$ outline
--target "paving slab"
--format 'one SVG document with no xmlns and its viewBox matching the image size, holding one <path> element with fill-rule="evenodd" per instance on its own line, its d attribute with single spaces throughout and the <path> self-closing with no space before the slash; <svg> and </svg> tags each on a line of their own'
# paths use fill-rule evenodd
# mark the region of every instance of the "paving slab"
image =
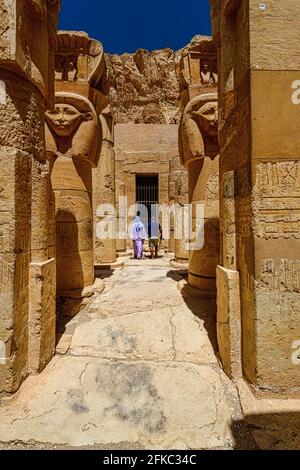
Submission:
<svg viewBox="0 0 300 470">
<path fill-rule="evenodd" d="M 170 449 L 183 448 L 201 449 L 224 447 L 230 444 L 230 414 L 218 373 L 206 366 L 200 366 L 193 364 L 179 364 L 144 362 L 118 362 L 105 361 L 93 358 L 78 358 L 61 356 L 55 358 L 41 375 L 28 380 L 10 405 L 0 409 L 0 441 L 31 441 L 74 446 L 97 445 L 123 443 L 131 443 L 142 448 Z"/>
</svg>

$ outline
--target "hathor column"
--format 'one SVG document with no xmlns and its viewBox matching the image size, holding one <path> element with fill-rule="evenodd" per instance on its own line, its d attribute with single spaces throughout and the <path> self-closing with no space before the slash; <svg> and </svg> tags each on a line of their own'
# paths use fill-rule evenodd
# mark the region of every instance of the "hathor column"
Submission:
<svg viewBox="0 0 300 470">
<path fill-rule="evenodd" d="M 58 35 L 58 48 L 56 57 L 55 106 L 46 112 L 46 134 L 47 150 L 51 171 L 51 181 L 55 196 L 57 254 L 57 289 L 60 296 L 67 297 L 83 293 L 84 288 L 92 285 L 94 281 L 94 251 L 92 167 L 97 167 L 101 150 L 102 138 L 102 130 L 98 116 L 107 105 L 107 96 L 102 92 L 107 90 L 106 78 L 106 67 L 102 45 L 90 38 L 86 33 L 61 31 Z"/>
<path fill-rule="evenodd" d="M 188 281 L 192 286 L 196 287 L 203 296 L 214 295 L 216 290 L 216 270 L 219 260 L 219 178 L 218 115 L 216 59 L 216 53 L 211 38 L 199 36 L 182 54 L 178 72 L 181 90 L 180 99 L 180 106 L 183 111 L 179 128 L 179 150 L 181 162 L 188 170 L 188 179 L 189 201 L 191 205 L 191 216 L 192 220 L 189 237 L 189 272 Z"/>
<path fill-rule="evenodd" d="M 266 2 L 234 0 L 218 1 L 211 1 L 214 35 L 214 40 L 218 48 L 219 86 L 219 110 L 221 225 L 221 265 L 217 270 L 218 292 L 218 336 L 221 358 L 228 374 L 235 375 L 240 374 L 238 361 L 242 362 L 242 370 L 244 377 L 258 388 L 274 392 L 299 391 L 300 383 L 299 347 L 300 339 L 300 139 L 299 131 L 300 93 L 300 41 L 299 37 L 300 9 L 298 0 Z"/>
<path fill-rule="evenodd" d="M 50 107 L 53 101 L 54 58 L 59 1 L 35 0 L 0 1 L 0 107 L 0 395 L 15 392 L 25 377 L 30 373 L 40 371 L 53 356 L 55 344 L 55 250 L 53 209 L 48 164 L 46 158 L 44 134 L 44 116 L 45 106 Z"/>
</svg>

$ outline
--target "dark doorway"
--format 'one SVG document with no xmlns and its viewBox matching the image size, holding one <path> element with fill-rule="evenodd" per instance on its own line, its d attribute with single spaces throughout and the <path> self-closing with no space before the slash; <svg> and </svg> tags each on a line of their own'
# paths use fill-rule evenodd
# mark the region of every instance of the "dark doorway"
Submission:
<svg viewBox="0 0 300 470">
<path fill-rule="evenodd" d="M 136 198 L 137 208 L 141 213 L 141 219 L 143 223 L 147 226 L 150 220 L 151 216 L 151 207 L 158 204 L 158 175 L 136 175 Z"/>
</svg>

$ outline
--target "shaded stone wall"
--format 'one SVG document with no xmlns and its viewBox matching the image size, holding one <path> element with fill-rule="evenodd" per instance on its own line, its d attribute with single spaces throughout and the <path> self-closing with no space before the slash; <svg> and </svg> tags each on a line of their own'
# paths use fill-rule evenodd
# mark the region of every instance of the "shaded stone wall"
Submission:
<svg viewBox="0 0 300 470">
<path fill-rule="evenodd" d="M 14 393 L 28 374 L 38 372 L 46 365 L 53 355 L 55 346 L 55 247 L 53 205 L 48 164 L 46 158 L 44 132 L 44 113 L 46 102 L 49 107 L 53 101 L 54 59 L 54 50 L 56 46 L 56 30 L 59 2 L 15 0 L 11 2 L 0 1 L 0 211 L 0 394 Z"/>
<path fill-rule="evenodd" d="M 174 211 L 171 216 L 171 227 L 169 246 L 169 250 L 174 253 L 176 262 L 187 262 L 188 258 L 188 240 L 184 236 L 184 219 L 183 214 L 184 206 L 188 204 L 188 171 L 182 166 L 178 155 L 176 155 L 170 159 L 169 164 L 169 202 L 171 206 L 174 206 Z M 178 237 L 182 234 L 182 238 Z"/>
<path fill-rule="evenodd" d="M 116 195 L 115 168 L 114 137 L 114 120 L 112 115 L 110 106 L 107 106 L 100 115 L 100 122 L 102 129 L 102 146 L 98 164 L 93 173 L 94 199 L 93 197 L 94 209 L 94 223 L 96 224 L 95 237 L 95 264 L 110 264 L 116 262 L 116 229 L 115 225 Z M 97 224 L 107 221 L 107 225 L 104 229 L 104 234 L 99 233 L 97 229 Z M 107 232 L 111 228 L 111 237 Z"/>
<path fill-rule="evenodd" d="M 220 116 L 219 138 L 220 142 L 221 219 L 222 249 L 218 297 L 222 298 L 224 289 L 230 301 L 226 310 L 219 309 L 219 341 L 222 345 L 221 355 L 229 373 L 233 374 L 235 359 L 231 353 L 241 346 L 243 373 L 249 382 L 262 389 L 280 392 L 299 390 L 300 384 L 299 366 L 293 358 L 300 333 L 299 258 L 299 136 L 297 123 L 299 114 L 297 94 L 300 63 L 298 29 L 300 19 L 298 2 L 267 2 L 263 10 L 256 1 L 227 1 L 211 1 L 215 43 L 218 47 Z M 242 341 L 236 327 L 239 301 L 241 306 L 241 317 Z M 278 35 L 279 29 L 284 29 L 286 34 Z M 226 283 L 220 279 L 227 278 Z"/>
</svg>

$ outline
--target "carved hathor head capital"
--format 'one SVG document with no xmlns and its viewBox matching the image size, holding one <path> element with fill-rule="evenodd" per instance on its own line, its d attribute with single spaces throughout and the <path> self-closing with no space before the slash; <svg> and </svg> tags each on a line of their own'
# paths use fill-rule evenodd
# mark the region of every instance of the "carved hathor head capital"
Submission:
<svg viewBox="0 0 300 470">
<path fill-rule="evenodd" d="M 96 162 L 97 154 L 102 139 L 101 132 L 101 128 L 97 114 L 91 102 L 86 98 L 75 93 L 59 92 L 55 94 L 55 104 L 53 109 L 46 111 L 46 143 L 48 156 L 60 154 L 74 158 L 88 160 L 93 166 Z"/>
<path fill-rule="evenodd" d="M 188 103 L 184 110 L 179 127 L 179 149 L 181 161 L 185 166 L 195 159 L 203 158 L 205 156 L 215 157 L 219 153 L 218 144 L 218 97 L 217 93 L 207 93 L 195 97 Z"/>
</svg>

